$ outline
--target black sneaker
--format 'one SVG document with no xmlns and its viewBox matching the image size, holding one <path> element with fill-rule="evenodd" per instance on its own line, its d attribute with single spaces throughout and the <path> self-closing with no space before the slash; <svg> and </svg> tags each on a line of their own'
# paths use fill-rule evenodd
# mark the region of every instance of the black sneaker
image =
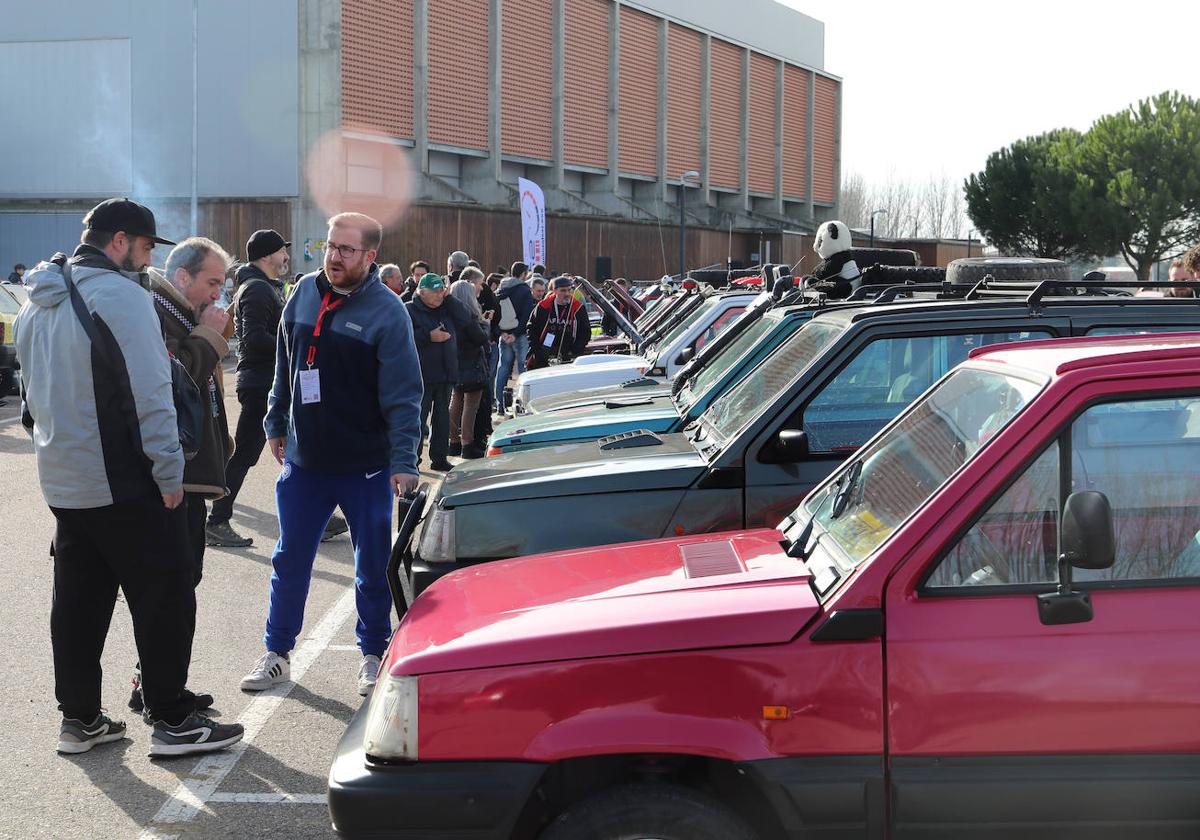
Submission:
<svg viewBox="0 0 1200 840">
<path fill-rule="evenodd" d="M 348 526 L 344 518 L 333 514 L 327 524 L 321 538 L 321 542 L 326 542 L 347 531 Z"/>
<path fill-rule="evenodd" d="M 450 462 L 446 460 L 436 461 L 431 463 L 430 468 L 432 471 L 447 472 L 451 470 L 453 466 Z"/>
<path fill-rule="evenodd" d="M 103 711 L 90 723 L 86 724 L 81 720 L 64 718 L 60 727 L 60 736 L 57 751 L 63 754 L 77 754 L 89 751 L 93 746 L 122 739 L 126 732 L 126 725 L 121 721 L 110 718 Z"/>
<path fill-rule="evenodd" d="M 228 521 L 207 525 L 205 530 L 206 544 L 212 547 L 233 547 L 242 548 L 251 546 L 253 542 L 252 538 L 242 536 L 233 530 Z"/>
<path fill-rule="evenodd" d="M 481 444 L 472 443 L 463 448 L 462 457 L 465 459 L 480 459 L 486 457 L 486 450 Z"/>
<path fill-rule="evenodd" d="M 154 722 L 149 753 L 151 757 L 179 756 L 217 751 L 236 743 L 242 739 L 244 730 L 241 724 L 220 724 L 198 713 L 192 713 L 180 724 L 173 726 L 161 721 Z"/>
<path fill-rule="evenodd" d="M 141 686 L 138 684 L 134 684 L 128 704 L 130 710 L 141 714 L 145 709 Z M 196 711 L 202 711 L 211 708 L 215 701 L 213 695 L 202 692 L 194 692 L 194 707 Z"/>
<path fill-rule="evenodd" d="M 463 444 L 459 441 L 449 443 L 448 452 L 448 456 L 460 457 L 463 453 Z"/>
</svg>

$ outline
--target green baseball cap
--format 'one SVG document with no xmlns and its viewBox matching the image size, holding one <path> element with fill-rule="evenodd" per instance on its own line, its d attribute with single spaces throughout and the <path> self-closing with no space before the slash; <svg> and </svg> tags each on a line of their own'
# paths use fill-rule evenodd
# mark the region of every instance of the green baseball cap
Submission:
<svg viewBox="0 0 1200 840">
<path fill-rule="evenodd" d="M 446 282 L 442 276 L 432 273 L 426 273 L 421 278 L 417 288 L 432 290 L 442 290 L 446 288 Z"/>
</svg>

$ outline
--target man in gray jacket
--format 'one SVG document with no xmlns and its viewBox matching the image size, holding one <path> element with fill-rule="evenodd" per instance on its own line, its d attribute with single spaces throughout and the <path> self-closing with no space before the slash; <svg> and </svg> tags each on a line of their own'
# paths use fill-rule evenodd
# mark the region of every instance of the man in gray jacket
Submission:
<svg viewBox="0 0 1200 840">
<path fill-rule="evenodd" d="M 209 752 L 241 740 L 242 726 L 219 724 L 195 712 L 195 698 L 185 689 L 196 608 L 181 510 L 184 459 L 180 446 L 168 358 L 158 318 L 140 272 L 149 264 L 154 243 L 174 244 L 158 237 L 152 212 L 126 199 L 107 199 L 87 214 L 81 244 L 69 260 L 61 254 L 29 271 L 30 302 L 19 315 L 14 332 L 22 366 L 23 420 L 32 434 L 42 492 L 56 520 L 51 628 L 56 694 L 62 715 L 58 751 L 76 754 L 125 736 L 125 725 L 101 710 L 101 656 L 119 586 L 131 613 L 142 672 L 147 721 L 152 723 L 151 756 Z"/>
</svg>

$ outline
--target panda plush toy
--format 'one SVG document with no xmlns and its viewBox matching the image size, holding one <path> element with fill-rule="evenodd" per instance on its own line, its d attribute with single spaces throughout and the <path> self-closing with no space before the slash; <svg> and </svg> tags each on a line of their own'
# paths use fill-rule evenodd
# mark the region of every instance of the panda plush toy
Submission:
<svg viewBox="0 0 1200 840">
<path fill-rule="evenodd" d="M 847 298 L 861 283 L 861 274 L 856 263 L 851 257 L 851 238 L 848 226 L 840 221 L 829 221 L 819 226 L 813 248 L 822 260 L 806 280 L 805 285 L 827 294 L 833 298 Z"/>
</svg>

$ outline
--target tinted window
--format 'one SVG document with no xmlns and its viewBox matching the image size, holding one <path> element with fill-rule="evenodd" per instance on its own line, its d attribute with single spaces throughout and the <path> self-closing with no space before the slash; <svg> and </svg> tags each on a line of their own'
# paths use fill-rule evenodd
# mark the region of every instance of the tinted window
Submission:
<svg viewBox="0 0 1200 840">
<path fill-rule="evenodd" d="M 736 318 L 744 311 L 744 307 L 733 307 L 722 314 L 706 329 L 696 339 L 694 345 L 698 352 L 706 343 L 717 335 L 732 321 Z"/>
<path fill-rule="evenodd" d="M 805 408 L 802 427 L 808 436 L 810 452 L 845 452 L 857 449 L 949 370 L 964 360 L 973 348 L 990 344 L 1022 341 L 1050 336 L 1048 331 L 1021 331 L 1008 333 L 897 337 L 876 340 L 867 346 L 842 369 Z"/>
</svg>

